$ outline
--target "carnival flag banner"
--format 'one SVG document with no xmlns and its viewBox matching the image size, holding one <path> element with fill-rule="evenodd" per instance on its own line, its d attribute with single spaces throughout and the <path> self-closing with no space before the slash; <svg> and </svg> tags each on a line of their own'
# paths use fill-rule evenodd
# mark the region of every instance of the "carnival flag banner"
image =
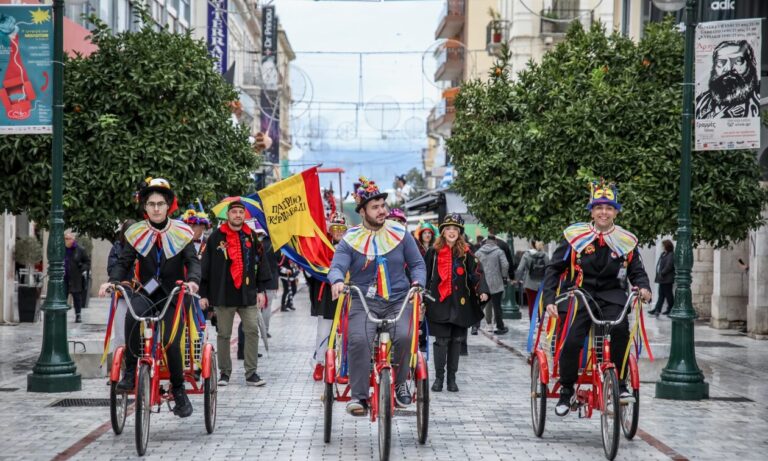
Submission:
<svg viewBox="0 0 768 461">
<path fill-rule="evenodd" d="M 334 250 L 327 237 L 323 203 L 320 191 L 317 168 L 313 167 L 270 186 L 257 193 L 265 216 L 257 218 L 268 233 L 275 250 L 280 250 L 314 277 L 323 281 L 327 275 Z"/>
<path fill-rule="evenodd" d="M 696 31 L 695 60 L 696 101 L 695 108 L 695 150 L 759 149 L 760 143 L 760 92 L 761 18 L 741 20 L 708 22 L 698 24 Z"/>
<path fill-rule="evenodd" d="M 52 6 L 48 5 L 0 5 L 0 76 L 2 83 L 0 90 L 0 134 L 43 134 L 52 133 L 52 87 L 51 83 L 53 72 L 52 64 L 53 36 Z"/>
</svg>

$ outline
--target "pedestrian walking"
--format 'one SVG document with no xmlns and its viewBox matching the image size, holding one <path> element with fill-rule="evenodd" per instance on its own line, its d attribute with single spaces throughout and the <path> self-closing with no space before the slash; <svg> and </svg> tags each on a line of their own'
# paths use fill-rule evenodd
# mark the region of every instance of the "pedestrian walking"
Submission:
<svg viewBox="0 0 768 461">
<path fill-rule="evenodd" d="M 297 291 L 297 279 L 300 272 L 297 265 L 283 254 L 279 262 L 280 280 L 282 285 L 283 291 L 281 299 L 281 311 L 294 311 L 293 299 Z"/>
<path fill-rule="evenodd" d="M 495 238 L 490 238 L 485 240 L 476 253 L 477 258 L 481 264 L 490 295 L 490 301 L 489 303 L 492 307 L 492 316 L 496 326 L 495 334 L 500 335 L 506 334 L 508 330 L 503 321 L 501 307 L 502 299 L 509 269 L 508 262 L 504 253 L 499 247 Z M 472 327 L 474 334 L 477 330 L 477 325 Z"/>
<path fill-rule="evenodd" d="M 202 260 L 201 305 L 204 309 L 213 305 L 218 321 L 217 350 L 220 372 L 219 385 L 226 386 L 229 382 L 232 371 L 232 364 L 230 352 L 230 342 L 235 313 L 239 315 L 244 327 L 245 342 L 244 346 L 244 362 L 246 385 L 263 386 L 266 382 L 257 374 L 258 358 L 259 324 L 261 317 L 260 307 L 266 304 L 266 285 L 272 275 L 264 255 L 263 247 L 249 226 L 245 224 L 245 205 L 239 201 L 233 201 L 228 204 L 227 220 L 223 225 L 211 233 Z"/>
<path fill-rule="evenodd" d="M 481 303 L 489 300 L 489 291 L 482 273 L 482 267 L 469 250 L 469 246 L 463 237 L 464 221 L 459 214 L 448 214 L 439 227 L 440 235 L 431 249 L 427 252 L 425 260 L 427 271 L 427 289 L 435 301 L 428 301 L 426 314 L 430 335 L 435 337 L 433 352 L 435 371 L 435 379 L 431 389 L 436 392 L 442 391 L 447 369 L 447 390 L 456 393 L 459 389 L 456 382 L 462 343 L 466 343 L 467 329 L 483 318 Z"/>
<path fill-rule="evenodd" d="M 672 240 L 666 239 L 662 241 L 664 249 L 657 263 L 655 281 L 659 286 L 659 296 L 654 309 L 649 312 L 649 314 L 657 316 L 661 313 L 668 316 L 674 304 L 674 296 L 673 289 L 675 276 L 674 253 L 674 246 Z M 666 300 L 667 308 L 663 313 L 662 310 Z"/>
<path fill-rule="evenodd" d="M 523 254 L 519 264 L 515 273 L 515 279 L 522 284 L 526 297 L 528 306 L 529 320 L 535 307 L 535 301 L 540 285 L 544 278 L 547 265 L 550 263 L 549 258 L 544 251 L 544 243 L 541 241 L 530 241 L 531 248 Z"/>
<path fill-rule="evenodd" d="M 337 299 L 344 289 L 345 280 L 349 273 L 349 282 L 359 288 L 367 299 L 367 304 L 372 314 L 380 318 L 395 318 L 412 286 L 425 286 L 425 272 L 424 261 L 420 255 L 415 241 L 403 225 L 387 219 L 386 192 L 381 192 L 375 182 L 360 177 L 360 184 L 355 189 L 356 210 L 362 219 L 361 225 L 350 228 L 336 248 L 327 279 L 332 283 L 332 299 Z M 351 304 L 348 315 L 347 343 L 351 399 L 346 409 L 352 416 L 366 416 L 368 407 L 372 342 L 376 335 L 376 324 L 370 322 L 360 299 L 356 294 L 350 294 Z M 401 408 L 410 405 L 412 395 L 407 382 L 409 371 L 408 365 L 410 341 L 412 330 L 408 327 L 414 306 L 411 301 L 406 306 L 400 319 L 390 330 L 393 348 L 392 363 L 396 367 L 394 403 Z"/>
<path fill-rule="evenodd" d="M 90 268 L 91 260 L 87 253 L 76 243 L 76 234 L 70 230 L 64 232 L 65 250 L 64 273 L 64 279 L 67 295 L 71 295 L 73 305 L 75 312 L 75 323 L 82 323 L 81 311 L 83 306 L 84 287 L 83 289 L 85 274 Z"/>
<path fill-rule="evenodd" d="M 179 281 L 185 281 L 190 293 L 197 293 L 200 280 L 200 261 L 192 244 L 192 229 L 179 220 L 170 219 L 170 215 L 177 210 L 176 196 L 167 180 L 160 178 L 148 178 L 141 183 L 138 193 L 139 202 L 146 218 L 129 227 L 125 233 L 127 243 L 109 275 L 109 281 L 100 287 L 99 296 L 105 296 L 112 283 L 132 284 L 135 288 L 128 293 L 135 312 L 138 316 L 145 316 L 164 303 Z M 194 410 L 184 388 L 184 374 L 180 342 L 182 334 L 177 334 L 172 338 L 174 309 L 168 309 L 163 319 L 163 344 L 170 374 L 171 390 L 175 404 L 173 411 L 178 417 L 189 417 Z M 123 377 L 116 388 L 122 392 L 132 392 L 135 388 L 136 369 L 142 333 L 140 327 L 141 323 L 128 313 L 125 318 L 125 335 L 126 341 L 125 368 Z"/>
</svg>

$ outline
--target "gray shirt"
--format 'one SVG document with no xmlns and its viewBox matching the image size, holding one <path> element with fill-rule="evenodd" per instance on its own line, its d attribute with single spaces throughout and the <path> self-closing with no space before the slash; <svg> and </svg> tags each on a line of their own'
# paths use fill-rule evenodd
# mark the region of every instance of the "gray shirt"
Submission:
<svg viewBox="0 0 768 461">
<path fill-rule="evenodd" d="M 423 288 L 426 284 L 426 267 L 415 240 L 410 234 L 406 232 L 402 241 L 393 249 L 384 255 L 388 269 L 389 281 L 390 301 L 401 299 L 406 296 L 412 282 L 418 282 Z M 350 283 L 359 287 L 364 294 L 368 292 L 370 285 L 375 286 L 378 266 L 375 260 L 369 262 L 366 256 L 352 248 L 346 241 L 342 240 L 336 247 L 328 276 L 328 280 L 333 284 L 337 282 L 343 282 L 346 273 L 350 272 Z M 410 274 L 410 281 L 406 275 L 406 266 Z"/>
</svg>

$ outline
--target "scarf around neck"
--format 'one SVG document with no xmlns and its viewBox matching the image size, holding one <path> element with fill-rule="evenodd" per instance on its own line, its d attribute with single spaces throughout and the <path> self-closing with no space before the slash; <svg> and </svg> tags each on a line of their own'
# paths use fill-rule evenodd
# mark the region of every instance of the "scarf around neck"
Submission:
<svg viewBox="0 0 768 461">
<path fill-rule="evenodd" d="M 185 246 L 192 240 L 194 233 L 190 227 L 184 223 L 180 221 L 172 219 L 168 219 L 166 225 L 161 229 L 154 228 L 149 220 L 145 220 L 135 223 L 126 230 L 125 235 L 126 242 L 145 258 L 156 245 L 159 240 L 166 259 L 170 259 L 182 251 Z"/>
<path fill-rule="evenodd" d="M 250 235 L 251 231 L 250 227 L 244 224 L 239 231 L 232 230 L 227 223 L 224 223 L 220 228 L 226 239 L 227 249 L 227 255 L 231 261 L 230 266 L 230 272 L 236 289 L 240 289 L 243 281 L 243 268 L 244 266 L 242 252 L 243 254 L 240 236 L 241 231 L 246 235 Z M 250 246 L 250 240 L 247 240 L 245 245 Z"/>
<path fill-rule="evenodd" d="M 613 252 L 620 256 L 627 256 L 637 245 L 638 240 L 636 236 L 630 232 L 616 225 L 608 232 L 600 232 L 590 223 L 575 223 L 565 229 L 563 233 L 564 237 L 578 254 L 588 245 L 597 239 L 600 244 L 607 244 Z"/>
</svg>

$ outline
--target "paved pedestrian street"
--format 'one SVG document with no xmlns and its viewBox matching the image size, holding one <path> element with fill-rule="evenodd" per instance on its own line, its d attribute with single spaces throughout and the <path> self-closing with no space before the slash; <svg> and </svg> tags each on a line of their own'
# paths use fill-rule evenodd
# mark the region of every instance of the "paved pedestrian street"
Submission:
<svg viewBox="0 0 768 461">
<path fill-rule="evenodd" d="M 315 334 L 315 319 L 310 317 L 306 289 L 301 287 L 295 312 L 277 312 L 272 316 L 270 351 L 260 360 L 258 373 L 268 382 L 263 388 L 246 387 L 240 361 L 236 361 L 230 385 L 220 389 L 216 430 L 209 436 L 204 429 L 202 395 L 191 396 L 195 414 L 185 420 L 174 417 L 166 408 L 152 416 L 149 447 L 145 459 L 264 460 L 377 460 L 376 427 L 366 418 L 354 418 L 345 414 L 343 402 L 335 404 L 332 443 L 323 444 L 322 385 L 311 379 L 310 355 Z M 549 401 L 544 438 L 536 438 L 531 430 L 529 395 L 529 370 L 523 355 L 526 327 L 522 321 L 508 321 L 512 331 L 499 339 L 485 331 L 469 338 L 469 356 L 461 358 L 458 382 L 460 393 L 432 393 L 428 443 L 418 445 L 414 407 L 395 413 L 391 459 L 454 460 L 604 460 L 598 418 L 578 419 L 574 413 L 563 419 L 554 416 L 554 403 Z M 697 358 L 709 384 L 711 399 L 695 403 L 654 399 L 654 384 L 668 354 L 670 319 L 647 319 L 657 359 L 655 363 L 642 361 L 640 430 L 634 441 L 621 440 L 617 460 L 763 460 L 768 452 L 768 414 L 764 396 L 768 391 L 768 342 L 752 340 L 732 330 L 715 330 L 703 325 L 696 326 Z M 4 352 L 0 364 L 0 406 L 3 418 L 0 460 L 64 460 L 135 459 L 133 416 L 129 415 L 123 435 L 115 436 L 110 427 L 108 406 L 52 407 L 63 398 L 107 399 L 109 394 L 105 378 L 83 379 L 83 391 L 69 394 L 38 394 L 26 392 L 26 376 L 34 365 L 41 343 L 42 323 L 0 327 L 0 344 Z M 103 333 L 107 309 L 106 300 L 92 299 L 81 325 L 69 323 L 69 339 L 100 339 Z"/>
</svg>

